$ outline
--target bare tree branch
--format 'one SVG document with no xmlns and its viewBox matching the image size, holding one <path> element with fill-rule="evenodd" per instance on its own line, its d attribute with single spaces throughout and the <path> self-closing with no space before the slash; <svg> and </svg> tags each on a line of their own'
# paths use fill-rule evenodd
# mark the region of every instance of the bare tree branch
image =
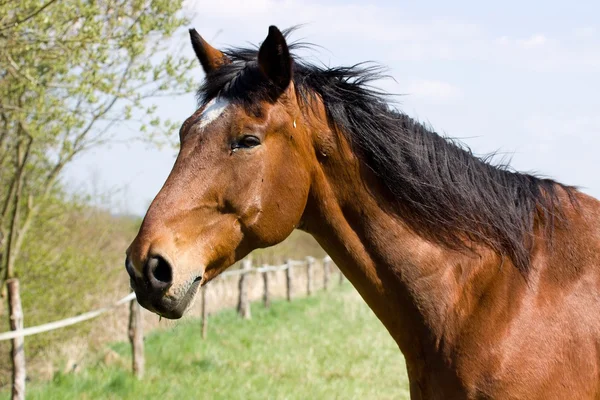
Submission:
<svg viewBox="0 0 600 400">
<path fill-rule="evenodd" d="M 21 150 L 21 143 L 17 144 L 16 149 L 16 177 L 15 193 L 13 199 L 13 211 L 5 251 L 5 260 L 4 264 L 5 280 L 13 277 L 15 260 L 18 255 L 19 249 L 14 246 L 15 241 L 17 238 L 17 228 L 19 221 L 19 204 L 21 199 L 23 179 L 23 172 L 27 163 L 33 141 L 32 137 L 22 124 L 20 130 L 26 141 L 24 151 Z"/>
</svg>

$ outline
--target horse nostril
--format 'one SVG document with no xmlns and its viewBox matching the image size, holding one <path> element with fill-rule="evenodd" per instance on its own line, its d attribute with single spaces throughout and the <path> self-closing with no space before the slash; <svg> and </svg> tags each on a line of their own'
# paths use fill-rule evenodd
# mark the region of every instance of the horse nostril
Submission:
<svg viewBox="0 0 600 400">
<path fill-rule="evenodd" d="M 130 277 L 130 278 L 134 279 L 135 277 L 134 268 L 130 258 L 128 257 L 130 256 L 126 256 L 125 263 L 125 268 Z"/>
<path fill-rule="evenodd" d="M 151 288 L 157 290 L 166 290 L 172 285 L 172 269 L 169 263 L 163 258 L 159 256 L 154 256 L 149 258 L 146 264 L 145 271 L 147 278 Z"/>
</svg>

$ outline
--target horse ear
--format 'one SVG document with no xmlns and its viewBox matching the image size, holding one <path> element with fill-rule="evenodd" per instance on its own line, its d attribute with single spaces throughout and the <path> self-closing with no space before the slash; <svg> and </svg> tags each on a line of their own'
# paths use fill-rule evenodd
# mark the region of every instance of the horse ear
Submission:
<svg viewBox="0 0 600 400">
<path fill-rule="evenodd" d="M 286 89 L 290 82 L 292 77 L 292 61 L 286 41 L 284 36 L 276 26 L 270 26 L 268 35 L 260 47 L 258 54 L 258 62 L 260 69 L 267 78 L 282 92 Z"/>
<path fill-rule="evenodd" d="M 200 36 L 196 30 L 192 28 L 189 31 L 192 45 L 196 55 L 200 62 L 206 74 L 208 74 L 216 70 L 222 65 L 230 63 L 230 60 L 220 51 L 211 46 Z"/>
</svg>

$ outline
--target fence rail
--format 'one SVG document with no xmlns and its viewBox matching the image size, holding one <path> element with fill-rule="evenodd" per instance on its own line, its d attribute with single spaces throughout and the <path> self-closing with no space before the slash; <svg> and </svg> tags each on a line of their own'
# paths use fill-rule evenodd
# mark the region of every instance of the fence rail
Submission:
<svg viewBox="0 0 600 400">
<path fill-rule="evenodd" d="M 81 314 L 77 316 L 32 327 L 0 333 L 0 341 L 12 339 L 19 337 L 24 337 L 46 332 L 77 324 L 78 323 L 95 318 L 123 304 L 130 302 L 136 298 L 135 293 L 131 293 L 109 306 Z"/>
<path fill-rule="evenodd" d="M 126 303 L 130 303 L 130 310 L 128 334 L 132 347 L 132 369 L 135 376 L 142 379 L 144 371 L 143 336 L 140 308 L 135 299 L 135 293 L 130 293 L 112 304 L 105 307 L 68 318 L 33 327 L 23 328 L 23 313 L 19 312 L 13 317 L 20 318 L 19 322 L 11 325 L 12 331 L 0 333 L 0 341 L 7 340 L 13 340 L 13 349 L 18 348 L 18 352 L 12 351 L 13 373 L 13 388 L 18 387 L 18 396 L 13 395 L 13 399 L 19 399 L 24 398 L 25 370 L 25 362 L 23 350 L 24 337 L 63 328 L 93 319 L 111 311 Z M 274 272 L 285 271 L 286 300 L 292 301 L 293 277 L 291 271 L 294 267 L 302 266 L 306 268 L 306 296 L 312 295 L 314 288 L 314 268 L 316 259 L 308 257 L 304 260 L 288 260 L 284 265 L 263 265 L 254 269 L 249 259 L 243 261 L 243 268 L 223 272 L 214 280 L 222 280 L 229 277 L 239 276 L 238 287 L 239 292 L 238 305 L 238 313 L 245 319 L 251 319 L 248 282 L 249 274 L 262 274 L 263 290 L 263 305 L 268 308 L 270 304 L 270 287 L 268 274 Z M 204 286 L 202 290 L 202 337 L 206 336 L 208 321 L 206 290 Z M 323 289 L 328 290 L 332 261 L 327 255 L 321 262 L 323 269 Z M 19 298 L 18 287 L 18 280 L 14 279 L 6 283 L 11 285 L 16 293 L 12 295 Z M 340 270 L 340 285 L 343 281 L 343 276 Z"/>
</svg>

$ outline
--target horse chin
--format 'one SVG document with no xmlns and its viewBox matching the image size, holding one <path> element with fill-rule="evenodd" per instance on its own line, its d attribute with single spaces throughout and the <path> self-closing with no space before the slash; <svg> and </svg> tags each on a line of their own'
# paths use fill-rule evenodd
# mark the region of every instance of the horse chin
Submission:
<svg viewBox="0 0 600 400">
<path fill-rule="evenodd" d="M 136 290 L 136 294 L 139 304 L 150 311 L 164 318 L 171 319 L 180 319 L 185 313 L 194 303 L 195 296 L 200 286 L 200 280 L 195 280 L 187 289 L 182 296 L 178 298 L 166 295 L 161 295 L 160 297 L 148 296 L 144 293 L 139 293 Z"/>
</svg>

